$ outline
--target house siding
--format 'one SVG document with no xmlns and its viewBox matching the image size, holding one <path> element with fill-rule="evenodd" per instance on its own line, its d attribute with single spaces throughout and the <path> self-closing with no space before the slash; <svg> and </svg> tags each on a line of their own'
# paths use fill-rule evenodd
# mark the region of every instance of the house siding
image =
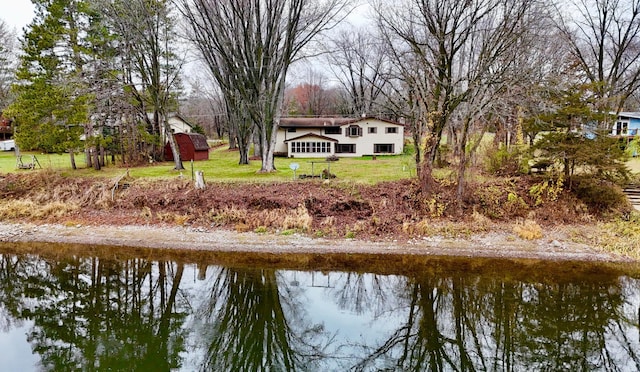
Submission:
<svg viewBox="0 0 640 372">
<path fill-rule="evenodd" d="M 404 127 L 400 124 L 393 123 L 371 118 L 367 118 L 340 125 L 340 134 L 334 134 L 326 133 L 326 128 L 335 128 L 339 126 L 313 127 L 297 127 L 295 132 L 290 131 L 290 128 L 279 128 L 277 139 L 276 152 L 286 154 L 290 157 L 325 157 L 331 155 L 336 155 L 342 157 L 359 157 L 367 155 L 396 154 L 402 154 L 404 143 Z M 315 152 L 295 153 L 291 151 L 293 141 L 290 139 L 301 137 L 295 141 L 306 142 L 323 142 L 315 136 L 322 136 L 330 138 L 338 142 L 332 143 L 330 152 Z M 336 153 L 336 147 L 340 145 L 355 145 L 355 152 L 351 153 Z M 348 128 L 351 126 L 357 126 L 361 128 L 361 136 L 348 136 Z M 392 152 L 376 153 L 375 148 L 392 149 Z M 387 133 L 386 128 L 396 128 L 394 133 Z M 372 131 L 368 128 L 376 128 Z"/>
<path fill-rule="evenodd" d="M 611 135 L 618 136 L 635 136 L 640 134 L 640 112 L 621 112 L 618 116 L 616 122 L 612 126 Z"/>
</svg>

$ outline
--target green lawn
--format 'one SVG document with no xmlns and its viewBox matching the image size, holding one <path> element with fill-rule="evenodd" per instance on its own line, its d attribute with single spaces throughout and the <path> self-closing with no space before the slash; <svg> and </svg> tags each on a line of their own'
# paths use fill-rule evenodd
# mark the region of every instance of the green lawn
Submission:
<svg viewBox="0 0 640 372">
<path fill-rule="evenodd" d="M 296 163 L 300 166 L 296 172 L 297 176 L 313 173 L 318 175 L 329 165 L 331 173 L 336 175 L 337 180 L 367 183 L 374 183 L 411 177 L 415 175 L 415 164 L 411 155 L 386 156 L 378 156 L 374 161 L 372 157 L 344 158 L 329 164 L 321 162 L 325 159 L 297 158 L 276 158 L 276 164 L 277 172 L 264 174 L 258 173 L 261 165 L 259 160 L 251 161 L 249 165 L 238 165 L 239 156 L 238 152 L 230 151 L 224 146 L 210 151 L 209 161 L 201 161 L 193 162 L 193 171 L 202 170 L 207 181 L 229 182 L 234 181 L 257 182 L 284 181 L 293 179 L 293 172 L 290 168 L 291 163 Z M 61 170 L 65 175 L 116 177 L 124 173 L 126 169 L 119 164 L 107 166 L 100 171 L 87 169 L 83 154 L 76 156 L 76 163 L 79 169 L 75 171 L 71 170 L 69 154 L 34 154 L 43 168 Z M 191 178 L 192 166 L 191 162 L 184 162 L 185 171 L 173 171 L 174 166 L 173 162 L 164 162 L 130 169 L 130 176 L 138 178 L 172 178 L 177 177 L 182 173 L 183 177 Z M 15 154 L 11 152 L 0 152 L 0 173 L 19 172 L 33 172 L 33 170 L 25 170 L 17 169 Z M 23 153 L 22 158 L 24 163 L 31 162 L 32 153 Z M 312 161 L 321 163 L 311 164 Z"/>
<path fill-rule="evenodd" d="M 276 158 L 277 172 L 264 174 L 258 173 L 261 164 L 259 160 L 251 161 L 249 165 L 238 165 L 239 155 L 223 146 L 210 151 L 209 161 L 198 161 L 193 163 L 193 170 L 203 170 L 206 181 L 233 182 L 268 182 L 293 180 L 293 172 L 290 168 L 291 163 L 296 163 L 300 166 L 296 172 L 297 176 L 313 173 L 318 174 L 329 165 L 331 173 L 337 176 L 335 180 L 373 184 L 378 182 L 396 180 L 415 176 L 415 163 L 412 155 L 378 156 L 374 161 L 371 156 L 355 158 L 343 158 L 330 164 L 322 163 L 323 159 L 299 158 Z M 71 170 L 69 154 L 34 154 L 43 168 L 59 170 L 68 175 L 115 178 L 123 174 L 127 169 L 119 164 L 115 165 L 111 164 L 99 171 L 87 168 L 82 154 L 76 156 L 76 163 L 79 169 L 75 171 Z M 172 162 L 164 162 L 130 169 L 130 176 L 138 178 L 177 178 L 181 172 L 183 177 L 191 178 L 191 162 L 184 162 L 184 171 L 174 171 Z M 0 152 L 0 174 L 12 172 L 32 172 L 34 171 L 17 169 L 14 151 Z M 633 158 L 627 163 L 633 173 L 640 174 L 640 158 Z M 32 153 L 23 153 L 22 158 L 25 163 L 32 161 Z M 311 164 L 312 161 L 321 163 Z"/>
<path fill-rule="evenodd" d="M 629 160 L 627 164 L 631 170 L 631 172 L 636 174 L 640 174 L 640 157 L 636 157 Z"/>
</svg>

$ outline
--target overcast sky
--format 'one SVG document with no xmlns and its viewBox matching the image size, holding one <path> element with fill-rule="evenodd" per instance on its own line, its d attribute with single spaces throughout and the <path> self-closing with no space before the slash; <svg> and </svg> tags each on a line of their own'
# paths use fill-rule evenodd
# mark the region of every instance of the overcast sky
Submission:
<svg viewBox="0 0 640 372">
<path fill-rule="evenodd" d="M 0 19 L 4 20 L 11 30 L 14 28 L 20 35 L 23 27 L 30 23 L 34 15 L 34 7 L 30 0 L 0 0 Z"/>
</svg>

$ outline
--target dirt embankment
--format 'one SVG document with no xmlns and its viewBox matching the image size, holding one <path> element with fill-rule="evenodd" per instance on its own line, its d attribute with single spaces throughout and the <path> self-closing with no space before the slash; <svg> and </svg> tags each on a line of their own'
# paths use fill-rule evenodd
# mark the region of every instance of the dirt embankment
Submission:
<svg viewBox="0 0 640 372">
<path fill-rule="evenodd" d="M 378 184 L 373 186 L 335 182 L 309 181 L 267 184 L 209 184 L 205 190 L 195 190 L 191 183 L 181 180 L 151 181 L 124 179 L 114 188 L 114 180 L 67 178 L 45 171 L 31 174 L 7 175 L 0 179 L 0 241 L 45 241 L 145 247 L 283 252 L 321 252 L 392 253 L 593 260 L 624 260 L 624 258 L 600 252 L 593 246 L 577 243 L 575 237 L 590 229 L 598 215 L 568 192 L 531 194 L 532 179 L 506 179 L 487 184 L 470 185 L 460 208 L 453 195 L 454 188 L 441 184 L 428 195 L 422 194 L 416 184 L 409 180 Z"/>
</svg>

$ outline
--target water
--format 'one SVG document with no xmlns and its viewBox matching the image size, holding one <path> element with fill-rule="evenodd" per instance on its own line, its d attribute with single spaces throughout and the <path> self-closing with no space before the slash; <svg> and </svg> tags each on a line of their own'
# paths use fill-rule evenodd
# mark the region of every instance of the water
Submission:
<svg viewBox="0 0 640 372">
<path fill-rule="evenodd" d="M 556 370 L 640 370 L 639 340 L 640 284 L 637 268 L 619 265 L 523 260 L 460 259 L 411 256 L 315 255 L 255 255 L 51 245 L 0 245 L 0 371 L 71 370 L 343 371 Z"/>
</svg>

